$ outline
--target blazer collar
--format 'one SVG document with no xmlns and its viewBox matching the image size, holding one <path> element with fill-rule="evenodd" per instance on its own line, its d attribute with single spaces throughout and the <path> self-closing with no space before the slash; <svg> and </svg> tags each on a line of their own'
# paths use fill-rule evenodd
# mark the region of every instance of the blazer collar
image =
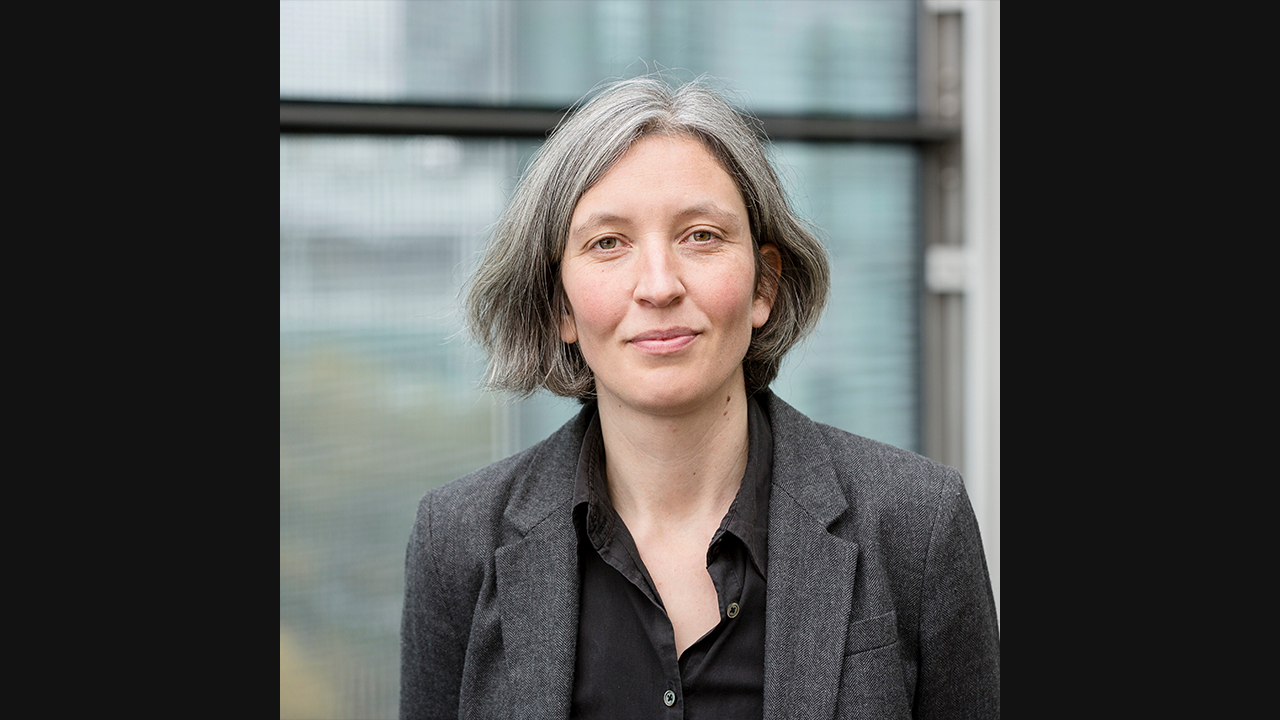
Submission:
<svg viewBox="0 0 1280 720">
<path fill-rule="evenodd" d="M 831 459 L 829 447 L 817 424 L 769 391 L 765 389 L 755 396 L 769 416 L 774 438 L 774 460 L 773 485 L 794 499 L 820 526 L 827 527 L 849 507 L 838 481 Z"/>
<path fill-rule="evenodd" d="M 503 516 L 520 535 L 526 535 L 564 505 L 571 501 L 581 445 L 591 420 L 596 411 L 595 403 L 587 403 L 575 418 L 564 425 L 538 447 L 536 452 L 527 457 L 521 479 L 514 484 Z"/>
</svg>

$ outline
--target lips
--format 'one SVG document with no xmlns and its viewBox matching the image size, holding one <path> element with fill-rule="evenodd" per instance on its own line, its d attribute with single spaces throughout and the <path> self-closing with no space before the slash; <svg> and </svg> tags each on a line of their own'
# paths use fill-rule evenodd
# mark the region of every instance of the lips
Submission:
<svg viewBox="0 0 1280 720">
<path fill-rule="evenodd" d="M 665 354 L 677 352 L 692 343 L 698 334 L 690 328 L 678 327 L 648 331 L 637 335 L 630 340 L 630 344 L 647 353 L 654 354 Z"/>
</svg>

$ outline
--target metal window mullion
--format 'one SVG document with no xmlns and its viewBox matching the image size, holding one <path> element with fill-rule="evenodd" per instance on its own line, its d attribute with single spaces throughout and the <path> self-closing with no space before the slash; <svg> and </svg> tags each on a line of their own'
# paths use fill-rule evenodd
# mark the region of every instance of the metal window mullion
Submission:
<svg viewBox="0 0 1280 720">
<path fill-rule="evenodd" d="M 372 134 L 383 135 L 428 134 L 467 136 L 544 138 L 561 121 L 567 109 L 488 106 L 445 106 L 409 104 L 308 101 L 282 99 L 280 105 L 281 133 Z M 959 128 L 954 120 L 902 118 L 897 119 L 819 116 L 793 114 L 757 114 L 765 133 L 772 141 L 829 142 L 877 142 L 934 144 L 955 141 L 959 136 Z"/>
</svg>

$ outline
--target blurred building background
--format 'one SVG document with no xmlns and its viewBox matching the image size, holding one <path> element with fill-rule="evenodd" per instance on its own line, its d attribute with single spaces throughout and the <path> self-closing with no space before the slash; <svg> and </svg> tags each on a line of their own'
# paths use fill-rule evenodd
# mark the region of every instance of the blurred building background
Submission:
<svg viewBox="0 0 1280 720">
<path fill-rule="evenodd" d="M 478 390 L 484 360 L 469 347 L 457 309 L 458 292 L 529 156 L 567 108 L 602 81 L 663 68 L 679 79 L 706 73 L 725 80 L 737 104 L 761 118 L 775 145 L 775 162 L 800 212 L 820 227 L 833 261 L 833 299 L 814 338 L 791 353 L 773 390 L 814 419 L 930 456 L 962 470 L 981 526 L 994 588 L 999 596 L 999 3 L 976 0 L 598 0 L 282 0 L 280 12 L 280 601 L 282 718 L 394 718 L 397 712 L 403 557 L 417 502 L 427 490 L 539 441 L 573 415 L 577 404 L 542 395 L 518 403 Z"/>
</svg>

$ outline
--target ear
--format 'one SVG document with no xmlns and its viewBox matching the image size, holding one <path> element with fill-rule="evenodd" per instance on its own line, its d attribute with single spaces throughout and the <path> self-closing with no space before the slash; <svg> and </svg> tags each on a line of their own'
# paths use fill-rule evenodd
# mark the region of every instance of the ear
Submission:
<svg viewBox="0 0 1280 720">
<path fill-rule="evenodd" d="M 776 272 L 776 279 L 771 279 L 768 273 L 762 273 L 756 297 L 753 304 L 752 325 L 755 329 L 761 327 L 767 322 L 778 291 L 782 265 L 780 252 L 773 243 L 764 243 L 759 250 L 760 257 Z"/>
<path fill-rule="evenodd" d="M 566 302 L 564 306 L 564 310 L 559 323 L 559 331 L 561 339 L 568 344 L 574 344 L 577 340 L 577 336 L 576 325 L 571 310 Z"/>
</svg>

